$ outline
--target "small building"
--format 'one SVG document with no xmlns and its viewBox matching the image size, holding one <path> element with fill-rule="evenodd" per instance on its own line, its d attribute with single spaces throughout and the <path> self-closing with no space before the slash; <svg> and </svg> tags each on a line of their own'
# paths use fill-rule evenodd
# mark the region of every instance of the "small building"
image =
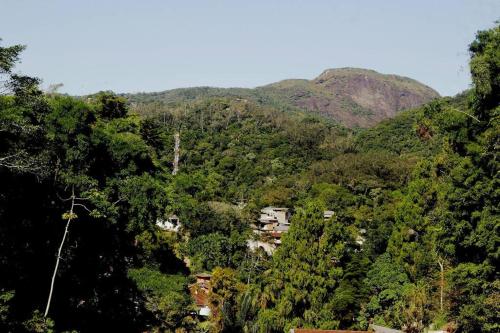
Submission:
<svg viewBox="0 0 500 333">
<path fill-rule="evenodd" d="M 196 283 L 201 286 L 202 286 L 207 289 L 209 289 L 210 286 L 211 274 L 205 273 L 201 273 L 196 275 Z"/>
<path fill-rule="evenodd" d="M 288 208 L 271 207 L 266 207 L 261 210 L 261 215 L 260 219 L 269 219 L 276 220 L 278 224 L 284 225 L 288 225 L 290 224 L 289 220 L 290 216 L 290 213 Z"/>
<path fill-rule="evenodd" d="M 175 215 L 168 216 L 170 217 L 166 220 L 161 219 L 157 219 L 156 224 L 161 229 L 174 232 L 178 232 L 180 228 L 181 225 L 178 216 L 174 214 Z"/>
<path fill-rule="evenodd" d="M 208 301 L 210 290 L 210 285 L 211 275 L 206 273 L 196 274 L 196 282 L 188 287 L 192 298 L 198 309 L 197 314 L 201 316 L 206 317 L 210 315 L 210 310 L 208 306 Z"/>
<path fill-rule="evenodd" d="M 335 215 L 335 212 L 330 210 L 326 210 L 325 212 L 324 210 L 324 219 L 327 220 L 331 218 Z"/>
<path fill-rule="evenodd" d="M 265 215 L 261 215 L 261 217 L 256 221 L 252 227 L 253 228 L 255 233 L 260 234 L 273 230 L 274 226 L 278 225 L 278 221 L 275 217 Z"/>
<path fill-rule="evenodd" d="M 282 234 L 288 231 L 290 226 L 290 213 L 288 208 L 270 207 L 266 207 L 261 210 L 259 219 L 251 225 L 255 234 L 259 235 L 260 240 L 249 240 L 247 243 L 249 248 L 253 250 L 260 248 L 264 250 L 266 253 L 271 254 L 277 246 L 281 244 L 281 238 Z"/>
</svg>

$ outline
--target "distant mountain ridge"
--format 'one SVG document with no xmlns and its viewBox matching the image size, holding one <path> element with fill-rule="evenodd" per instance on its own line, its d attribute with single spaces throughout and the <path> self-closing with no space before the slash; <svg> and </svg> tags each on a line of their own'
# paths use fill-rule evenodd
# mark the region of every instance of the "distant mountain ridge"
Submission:
<svg viewBox="0 0 500 333">
<path fill-rule="evenodd" d="M 382 74 L 372 70 L 357 68 L 327 69 L 313 80 L 299 79 L 289 79 L 252 89 L 246 88 L 219 88 L 205 87 L 183 88 L 154 93 L 124 94 L 132 103 L 146 103 L 157 102 L 169 104 L 177 104 L 210 97 L 234 97 L 250 99 L 262 104 L 285 109 L 294 109 L 321 115 L 334 120 L 348 127 L 371 127 L 385 119 L 394 117 L 398 112 L 419 106 L 440 96 L 435 90 L 411 78 L 390 74 Z"/>
</svg>

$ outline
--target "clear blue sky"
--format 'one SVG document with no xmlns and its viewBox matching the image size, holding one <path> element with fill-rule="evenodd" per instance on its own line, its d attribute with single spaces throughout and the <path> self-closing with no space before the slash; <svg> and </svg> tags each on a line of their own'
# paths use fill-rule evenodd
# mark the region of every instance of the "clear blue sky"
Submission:
<svg viewBox="0 0 500 333">
<path fill-rule="evenodd" d="M 443 95 L 454 95 L 470 86 L 467 48 L 477 30 L 492 27 L 500 17 L 500 1 L 496 0 L 377 0 L 356 1 L 284 0 L 208 0 L 202 1 L 132 0 L 0 0 L 0 37 L 5 45 L 19 43 L 28 45 L 17 70 L 42 78 L 45 85 L 63 83 L 62 93 L 83 94 L 104 90 L 119 92 L 157 91 L 188 86 L 254 87 L 287 78 L 313 78 L 326 68 L 345 67 L 362 67 L 411 77 L 431 86 Z"/>
</svg>

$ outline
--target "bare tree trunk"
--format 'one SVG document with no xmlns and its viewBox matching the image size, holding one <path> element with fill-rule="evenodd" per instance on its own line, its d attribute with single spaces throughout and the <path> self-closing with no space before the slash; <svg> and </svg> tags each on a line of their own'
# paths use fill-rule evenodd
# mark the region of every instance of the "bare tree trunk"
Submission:
<svg viewBox="0 0 500 333">
<path fill-rule="evenodd" d="M 174 151 L 174 155 L 173 168 L 172 175 L 176 175 L 179 169 L 178 166 L 179 162 L 180 142 L 180 134 L 178 131 L 174 136 L 175 140 Z"/>
<path fill-rule="evenodd" d="M 51 282 L 50 290 L 44 315 L 44 317 L 47 317 L 49 310 L 53 293 L 55 281 L 61 257 L 62 250 L 68 233 L 70 224 L 74 216 L 73 212 L 75 204 L 75 200 L 74 189 L 71 198 L 71 206 L 64 233 L 59 247 L 54 270 Z"/>
<path fill-rule="evenodd" d="M 438 261 L 437 261 L 440 268 L 440 308 L 441 312 L 443 311 L 443 307 L 444 291 L 444 263 L 442 259 L 438 257 Z"/>
</svg>

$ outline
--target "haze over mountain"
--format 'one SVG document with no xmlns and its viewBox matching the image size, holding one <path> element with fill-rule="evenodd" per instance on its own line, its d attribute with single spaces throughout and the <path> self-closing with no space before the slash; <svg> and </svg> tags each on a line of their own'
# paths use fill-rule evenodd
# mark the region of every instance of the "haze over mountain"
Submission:
<svg viewBox="0 0 500 333">
<path fill-rule="evenodd" d="M 354 68 L 340 68 L 326 70 L 313 80 L 299 79 L 293 79 L 285 80 L 252 89 L 242 88 L 224 88 L 200 87 L 176 89 L 153 93 L 125 94 L 132 103 L 146 103 L 157 102 L 169 104 L 181 103 L 201 99 L 207 97 L 231 97 L 248 98 L 263 104 L 288 109 L 298 109 L 331 118 L 348 127 L 370 127 L 385 119 L 394 117 L 398 112 L 419 106 L 440 96 L 435 90 L 413 79 L 396 75 L 381 74 L 373 70 Z"/>
</svg>

